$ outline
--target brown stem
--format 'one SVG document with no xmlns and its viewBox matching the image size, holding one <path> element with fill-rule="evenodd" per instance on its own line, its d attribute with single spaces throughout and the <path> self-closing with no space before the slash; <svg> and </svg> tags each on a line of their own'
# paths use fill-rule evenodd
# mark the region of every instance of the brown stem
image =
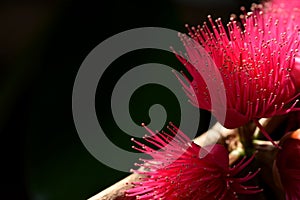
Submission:
<svg viewBox="0 0 300 200">
<path fill-rule="evenodd" d="M 242 144 L 246 154 L 248 156 L 252 155 L 254 150 L 253 142 L 253 137 L 255 129 L 255 125 L 252 121 L 238 128 L 238 132 L 240 137 L 240 140 Z"/>
</svg>

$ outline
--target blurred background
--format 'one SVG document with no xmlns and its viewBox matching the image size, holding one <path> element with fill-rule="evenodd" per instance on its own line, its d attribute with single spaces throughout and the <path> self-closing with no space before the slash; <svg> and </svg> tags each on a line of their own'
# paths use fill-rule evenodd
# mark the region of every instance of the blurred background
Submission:
<svg viewBox="0 0 300 200">
<path fill-rule="evenodd" d="M 252 2 L 247 0 L 179 0 L 123 1 L 119 0 L 101 1 L 46 0 L 44 1 L 2 1 L 0 7 L 0 129 L 2 138 L 2 182 L 5 186 L 2 196 L 11 199 L 50 200 L 70 199 L 76 200 L 89 198 L 129 174 L 109 168 L 98 161 L 85 149 L 79 138 L 74 125 L 72 114 L 72 89 L 76 74 L 81 64 L 90 51 L 101 42 L 113 35 L 126 30 L 139 27 L 151 26 L 167 28 L 186 33 L 185 24 L 195 25 L 204 23 L 207 15 L 211 14 L 213 18 L 222 17 L 223 21 L 227 22 L 231 13 L 240 13 L 239 7 L 245 5 L 248 9 Z M 96 97 L 96 108 L 101 125 L 105 127 L 107 135 L 115 144 L 125 149 L 131 149 L 130 137 L 118 129 L 111 116 L 110 109 L 110 98 L 112 87 L 121 75 L 131 68 L 142 63 L 155 62 L 163 63 L 173 67 L 178 70 L 182 69 L 181 64 L 176 60 L 175 55 L 150 50 L 134 52 L 122 57 L 112 64 L 99 84 Z M 169 91 L 153 86 L 153 88 L 144 87 L 135 94 L 130 103 L 133 120 L 137 123 L 149 121 L 146 108 L 155 102 L 166 106 L 168 120 L 177 121 L 180 115 L 177 102 Z M 210 118 L 210 114 L 201 110 L 201 120 L 199 134 L 207 129 Z M 146 116 L 138 119 L 135 114 L 137 110 Z"/>
</svg>

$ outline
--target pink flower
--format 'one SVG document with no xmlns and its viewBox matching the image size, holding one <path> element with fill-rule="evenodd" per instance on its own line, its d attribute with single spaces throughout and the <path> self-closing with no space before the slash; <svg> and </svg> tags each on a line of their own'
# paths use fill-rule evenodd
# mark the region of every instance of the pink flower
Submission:
<svg viewBox="0 0 300 200">
<path fill-rule="evenodd" d="M 140 148 L 134 147 L 134 148 L 151 156 L 152 160 L 141 160 L 145 163 L 135 165 L 144 167 L 148 169 L 147 171 L 133 170 L 135 172 L 144 176 L 140 182 L 133 182 L 133 188 L 126 191 L 127 196 L 135 196 L 139 199 L 156 199 L 177 200 L 184 199 L 197 200 L 201 199 L 208 200 L 212 199 L 225 200 L 237 199 L 239 194 L 252 194 L 262 191 L 255 186 L 244 186 L 243 183 L 253 178 L 259 171 L 258 169 L 255 173 L 250 173 L 246 176 L 242 178 L 234 178 L 238 173 L 254 159 L 254 154 L 246 163 L 244 158 L 234 167 L 230 168 L 228 154 L 227 150 L 221 145 L 217 144 L 213 146 L 209 146 L 202 148 L 193 142 L 181 131 L 172 124 L 168 128 L 171 134 L 163 132 L 156 134 L 145 126 L 151 137 L 145 137 L 145 140 L 162 149 L 160 151 L 156 151 L 150 147 L 135 140 L 133 140 Z"/>
<path fill-rule="evenodd" d="M 295 70 L 295 58 L 298 51 L 299 43 L 299 35 L 298 26 L 290 18 L 293 13 L 286 13 L 281 9 L 271 9 L 265 8 L 261 5 L 256 5 L 251 13 L 248 13 L 241 17 L 242 24 L 231 19 L 226 29 L 218 18 L 214 23 L 210 16 L 208 18 L 211 25 L 212 29 L 205 23 L 202 27 L 188 27 L 190 39 L 182 33 L 180 36 L 185 46 L 187 53 L 187 59 L 183 58 L 182 54 L 176 54 L 179 60 L 183 63 L 193 79 L 187 84 L 180 80 L 184 88 L 192 103 L 199 108 L 211 111 L 219 120 L 221 118 L 222 112 L 218 109 L 212 110 L 211 100 L 216 98 L 221 107 L 224 100 L 219 97 L 217 92 L 209 94 L 208 87 L 200 73 L 206 70 L 207 59 L 203 60 L 204 55 L 201 49 L 204 48 L 213 61 L 222 77 L 222 80 L 218 80 L 214 82 L 216 92 L 218 89 L 218 84 L 223 84 L 226 91 L 226 117 L 223 125 L 227 128 L 236 128 L 241 126 L 252 120 L 257 124 L 267 138 L 275 144 L 257 120 L 263 118 L 267 118 L 278 115 L 286 114 L 291 111 L 295 111 L 300 109 L 295 107 L 298 100 L 294 100 L 300 95 L 297 91 L 296 84 L 300 82 L 297 76 L 300 74 L 299 70 Z"/>
<path fill-rule="evenodd" d="M 300 141 L 300 128 L 298 130 L 290 133 L 283 137 L 280 142 L 282 146 L 282 150 L 278 151 L 276 159 L 274 163 L 274 168 L 273 170 L 275 177 L 284 190 L 286 195 L 286 200 L 299 200 L 300 198 Z"/>
<path fill-rule="evenodd" d="M 298 91 L 300 90 L 300 57 L 299 52 L 296 56 L 295 61 L 295 66 L 292 70 L 291 72 L 291 76 L 293 80 Z"/>
<path fill-rule="evenodd" d="M 298 0 L 292 0 L 288 1 L 284 0 L 274 0 L 270 2 L 265 4 L 265 6 L 268 11 L 269 15 L 271 15 L 275 12 L 277 13 L 277 17 L 279 17 L 281 21 L 285 21 L 286 22 L 285 26 L 291 28 L 289 29 L 293 29 L 293 27 L 295 27 L 299 29 L 300 25 L 300 1 Z M 300 56 L 299 51 L 296 55 L 294 68 L 291 71 L 291 77 L 294 82 L 297 89 L 300 90 Z"/>
<path fill-rule="evenodd" d="M 285 9 L 286 13 L 290 13 L 291 14 L 290 12 L 292 11 L 299 10 L 300 8 L 300 1 L 296 0 L 288 0 L 290 1 L 282 0 L 272 0 L 270 4 L 272 5 L 269 7 L 276 6 L 274 7 L 279 7 L 283 9 Z M 298 20 L 300 20 L 299 18 Z M 267 4 L 268 6 L 268 3 Z"/>
</svg>

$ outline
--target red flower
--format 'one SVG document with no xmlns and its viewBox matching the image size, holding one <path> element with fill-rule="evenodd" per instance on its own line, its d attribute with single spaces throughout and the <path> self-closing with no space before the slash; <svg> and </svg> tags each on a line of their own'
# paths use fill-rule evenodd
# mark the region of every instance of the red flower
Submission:
<svg viewBox="0 0 300 200">
<path fill-rule="evenodd" d="M 298 93 L 295 84 L 299 71 L 295 70 L 295 57 L 298 51 L 299 43 L 299 33 L 298 28 L 294 22 L 290 19 L 293 13 L 286 13 L 281 9 L 271 9 L 265 8 L 261 5 L 256 5 L 251 13 L 248 13 L 241 17 L 242 25 L 232 19 L 227 26 L 227 30 L 218 18 L 214 23 L 210 16 L 208 18 L 212 27 L 212 32 L 206 22 L 202 27 L 192 28 L 187 27 L 192 40 L 182 33 L 180 36 L 186 48 L 188 60 L 182 57 L 184 56 L 176 54 L 179 60 L 183 63 L 193 79 L 188 85 L 181 81 L 187 94 L 190 98 L 192 103 L 197 107 L 211 111 L 218 119 L 222 118 L 222 114 L 221 109 L 212 110 L 211 103 L 212 98 L 216 100 L 221 107 L 225 100 L 218 97 L 218 85 L 224 85 L 226 92 L 226 117 L 223 125 L 227 128 L 236 128 L 241 126 L 252 120 L 259 126 L 266 137 L 275 144 L 257 120 L 261 118 L 267 118 L 278 115 L 286 114 L 291 111 L 300 110 L 296 106 Z M 202 49 L 204 48 L 211 58 L 222 77 L 222 80 L 211 81 L 209 84 L 214 83 L 216 92 L 209 94 L 208 87 L 201 74 L 207 69 L 206 64 L 213 64 L 206 59 Z"/>
<path fill-rule="evenodd" d="M 295 27 L 299 29 L 300 23 L 300 1 L 298 0 L 292 0 L 288 1 L 284 0 L 273 0 L 272 2 L 268 3 L 266 3 L 266 7 L 269 11 L 268 12 L 271 16 L 274 12 L 278 13 L 277 17 L 278 17 L 286 22 L 285 26 L 289 26 L 292 30 L 294 26 Z M 291 76 L 293 80 L 298 91 L 300 90 L 300 54 L 298 53 L 297 52 L 295 62 L 295 66 L 291 71 Z"/>
<path fill-rule="evenodd" d="M 293 80 L 298 91 L 300 90 L 300 56 L 298 53 L 296 56 L 295 62 L 295 66 L 291 72 L 291 76 Z"/>
<path fill-rule="evenodd" d="M 288 1 L 284 0 L 272 0 L 271 4 L 270 2 L 269 4 L 272 5 L 269 7 L 279 7 L 283 9 L 285 9 L 287 15 L 288 14 L 292 14 L 290 13 L 288 12 L 292 11 L 296 11 L 298 10 L 299 12 L 300 6 L 300 1 L 296 0 L 292 0 Z M 268 5 L 268 3 L 266 4 Z M 291 13 L 293 14 L 295 13 Z M 299 18 L 298 20 L 300 20 Z M 291 16 L 290 17 L 291 19 Z"/>
<path fill-rule="evenodd" d="M 136 164 L 142 166 L 149 170 L 145 171 L 134 170 L 134 172 L 144 175 L 140 182 L 136 182 L 132 183 L 134 187 L 126 191 L 127 196 L 135 196 L 139 199 L 163 199 L 170 200 L 191 199 L 189 200 L 197 199 L 212 200 L 210 199 L 227 200 L 237 199 L 238 194 L 252 194 L 262 191 L 255 186 L 244 186 L 243 183 L 253 178 L 259 171 L 258 169 L 255 173 L 250 173 L 246 176 L 242 178 L 234 178 L 241 170 L 253 160 L 254 155 L 246 162 L 244 162 L 245 158 L 233 168 L 229 168 L 229 162 L 228 153 L 224 146 L 218 144 L 201 148 L 201 147 L 191 141 L 185 134 L 172 124 L 169 128 L 171 135 L 164 132 L 155 134 L 149 128 L 145 127 L 152 137 L 145 137 L 145 140 L 162 149 L 160 151 L 156 151 L 150 147 L 133 140 L 141 148 L 133 147 L 140 151 L 150 155 L 153 159 L 149 160 L 142 160 L 144 164 Z"/>
<path fill-rule="evenodd" d="M 283 149 L 278 151 L 276 159 L 274 163 L 274 173 L 275 177 L 284 190 L 286 195 L 286 200 L 300 200 L 300 128 L 297 131 L 289 133 L 281 139 L 280 143 Z"/>
</svg>

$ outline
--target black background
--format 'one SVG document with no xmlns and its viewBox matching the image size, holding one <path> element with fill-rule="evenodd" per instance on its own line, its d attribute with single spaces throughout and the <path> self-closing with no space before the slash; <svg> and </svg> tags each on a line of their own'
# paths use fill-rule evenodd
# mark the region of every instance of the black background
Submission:
<svg viewBox="0 0 300 200">
<path fill-rule="evenodd" d="M 1 181 L 5 188 L 1 196 L 6 199 L 8 194 L 11 199 L 53 200 L 58 199 L 86 199 L 129 174 L 114 170 L 102 164 L 89 154 L 78 137 L 72 118 L 72 89 L 76 74 L 83 60 L 93 48 L 106 39 L 122 31 L 138 27 L 153 26 L 167 28 L 186 33 L 185 23 L 193 25 L 202 24 L 208 14 L 212 14 L 213 18 L 222 17 L 223 21 L 227 22 L 231 13 L 239 13 L 239 7 L 243 5 L 249 8 L 251 2 L 239 0 L 224 1 L 220 0 L 192 0 L 112 1 L 74 1 L 70 0 L 60 1 L 52 1 L 16 1 L 2 2 L 0 8 L 0 121 L 2 156 L 2 172 Z M 182 68 L 181 64 L 171 55 L 153 51 L 135 52 L 112 66 L 97 91 L 97 112 L 107 113 L 106 121 L 99 121 L 110 130 L 108 136 L 114 142 L 125 149 L 131 146 L 130 137 L 122 133 L 109 118 L 109 92 L 117 77 L 126 71 L 126 67 L 155 61 L 167 64 L 178 69 Z M 145 92 L 137 93 L 132 101 L 138 102 L 133 104 L 140 110 L 157 101 L 167 106 L 168 118 L 175 120 L 178 115 L 177 104 L 171 95 L 163 89 L 156 88 L 152 89 L 158 92 L 152 100 L 148 95 L 147 88 L 142 88 Z M 133 120 L 138 123 L 143 120 L 147 122 L 146 109 L 144 108 L 145 118 L 137 119 L 133 112 Z M 207 127 L 207 121 L 204 117 L 199 132 L 203 132 Z M 201 112 L 204 116 L 209 117 L 209 113 Z"/>
</svg>

